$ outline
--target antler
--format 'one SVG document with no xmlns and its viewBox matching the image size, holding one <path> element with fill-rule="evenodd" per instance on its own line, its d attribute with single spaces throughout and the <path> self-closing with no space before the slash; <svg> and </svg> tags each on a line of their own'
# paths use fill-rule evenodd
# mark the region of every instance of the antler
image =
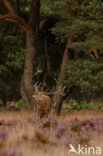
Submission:
<svg viewBox="0 0 103 156">
<path fill-rule="evenodd" d="M 35 92 L 36 93 L 38 94 L 40 91 L 39 91 L 37 83 L 36 82 L 34 86 Z"/>
<path fill-rule="evenodd" d="M 58 90 L 57 88 L 55 92 L 55 88 L 53 86 L 52 91 L 49 91 L 51 92 L 41 90 L 42 88 L 42 85 L 41 84 L 37 85 L 37 83 L 35 83 L 34 88 L 36 93 L 40 93 L 39 92 L 46 94 L 44 95 L 52 95 L 60 93 L 58 94 L 63 95 L 64 95 L 64 93 L 65 87 L 63 87 L 60 85 L 58 86 Z M 39 91 L 38 87 L 39 89 L 41 86 L 41 89 L 40 90 L 42 91 Z"/>
</svg>

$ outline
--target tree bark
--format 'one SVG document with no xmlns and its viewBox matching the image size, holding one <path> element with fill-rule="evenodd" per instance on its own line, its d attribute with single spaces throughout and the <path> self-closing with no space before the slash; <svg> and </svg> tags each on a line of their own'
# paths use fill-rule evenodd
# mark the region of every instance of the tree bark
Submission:
<svg viewBox="0 0 103 156">
<path fill-rule="evenodd" d="M 32 2 L 31 13 L 29 18 L 29 22 L 28 22 L 32 29 L 32 31 L 27 32 L 26 35 L 26 46 L 27 52 L 25 58 L 24 72 L 22 77 L 21 84 L 21 95 L 25 105 L 28 108 L 33 109 L 34 105 L 34 100 L 32 96 L 33 96 L 33 70 L 35 58 L 36 48 L 36 42 L 37 32 L 39 20 L 40 4 L 40 0 L 33 0 Z"/>
<path fill-rule="evenodd" d="M 58 79 L 56 89 L 56 93 L 53 98 L 53 112 L 58 115 L 60 115 L 62 107 L 63 102 L 66 96 L 67 95 L 61 94 L 61 90 L 59 90 L 60 84 L 60 82 L 66 79 L 66 73 L 64 71 L 64 65 L 67 64 L 68 61 L 70 57 L 69 51 L 70 53 L 70 46 L 72 42 L 73 38 L 72 36 L 70 37 L 69 37 L 67 42 L 63 57 L 62 61 L 60 74 Z"/>
<path fill-rule="evenodd" d="M 31 108 L 33 108 L 34 102 L 33 97 L 32 99 L 33 91 L 33 68 L 35 56 L 36 51 L 35 50 L 35 44 L 34 37 L 32 33 L 31 31 L 31 33 L 27 33 L 26 36 L 26 45 L 27 51 L 25 59 L 24 73 L 22 78 L 21 85 L 21 92 L 22 98 L 26 107 Z"/>
</svg>

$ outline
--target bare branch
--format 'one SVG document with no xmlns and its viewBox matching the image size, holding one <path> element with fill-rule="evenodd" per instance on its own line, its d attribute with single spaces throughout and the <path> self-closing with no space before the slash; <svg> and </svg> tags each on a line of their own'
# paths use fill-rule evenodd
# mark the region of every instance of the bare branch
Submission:
<svg viewBox="0 0 103 156">
<path fill-rule="evenodd" d="M 27 25 L 29 24 L 25 23 L 24 19 L 22 19 L 22 18 L 10 15 L 6 14 L 8 15 L 0 15 L 0 19 L 5 20 L 3 21 L 11 22 L 16 24 L 25 32 L 31 32 L 32 30 L 30 26 L 31 25 Z"/>
<path fill-rule="evenodd" d="M 27 24 L 23 18 L 21 18 L 17 15 L 16 14 L 11 4 L 11 3 L 6 0 L 3 1 L 5 5 L 10 12 L 10 14 L 2 15 L 0 15 L 0 19 L 5 20 L 3 21 L 11 22 L 17 24 L 20 28 L 21 29 L 25 32 L 31 32 L 32 30 L 32 29 L 29 24 Z"/>
<path fill-rule="evenodd" d="M 11 18 L 12 16 L 7 14 L 5 15 L 0 15 L 0 19 Z"/>
<path fill-rule="evenodd" d="M 10 12 L 11 15 L 13 16 L 17 16 L 11 4 L 6 0 L 4 0 L 4 3 L 7 8 Z"/>
</svg>

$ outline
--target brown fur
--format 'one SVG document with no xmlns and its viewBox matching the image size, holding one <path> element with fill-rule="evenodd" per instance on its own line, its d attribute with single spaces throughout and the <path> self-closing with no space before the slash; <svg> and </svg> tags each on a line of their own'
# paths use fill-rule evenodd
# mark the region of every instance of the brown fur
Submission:
<svg viewBox="0 0 103 156">
<path fill-rule="evenodd" d="M 38 92 L 40 93 L 34 96 L 37 108 L 38 114 L 41 118 L 42 117 L 46 115 L 48 115 L 49 111 L 50 111 L 51 105 L 52 104 L 51 100 L 49 96 L 44 94 L 40 92 Z"/>
</svg>

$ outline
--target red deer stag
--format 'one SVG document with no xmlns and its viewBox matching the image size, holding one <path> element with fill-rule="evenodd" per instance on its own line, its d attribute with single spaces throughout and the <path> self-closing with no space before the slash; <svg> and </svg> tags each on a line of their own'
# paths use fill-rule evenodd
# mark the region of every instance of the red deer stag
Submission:
<svg viewBox="0 0 103 156">
<path fill-rule="evenodd" d="M 37 110 L 38 114 L 40 117 L 41 118 L 47 115 L 48 115 L 49 112 L 52 104 L 50 97 L 48 95 L 47 96 L 45 92 L 40 92 L 37 86 L 35 84 L 35 92 L 33 96 L 34 97 Z"/>
</svg>

